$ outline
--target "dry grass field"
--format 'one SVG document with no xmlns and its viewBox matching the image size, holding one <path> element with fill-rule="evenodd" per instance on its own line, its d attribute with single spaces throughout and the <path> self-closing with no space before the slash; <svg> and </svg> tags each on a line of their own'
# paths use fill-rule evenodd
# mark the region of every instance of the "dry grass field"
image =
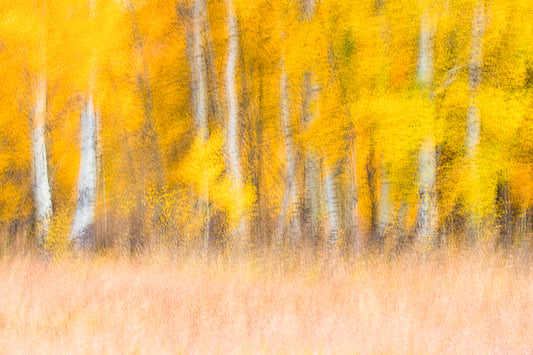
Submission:
<svg viewBox="0 0 533 355">
<path fill-rule="evenodd" d="M 200 261 L 182 261 L 154 256 L 136 260 L 106 256 L 89 259 L 65 258 L 48 262 L 29 257 L 5 258 L 0 262 L 0 354 L 61 354 L 65 353 L 98 354 L 255 354 L 259 353 L 294 354 L 351 354 L 355 353 L 420 354 L 458 353 L 469 354 L 533 354 L 533 275 L 524 259 L 496 256 L 458 256 L 441 256 L 426 260 L 404 257 L 391 261 L 367 257 L 350 264 L 344 263 L 330 264 L 294 259 L 282 261 L 262 257 L 237 265 L 222 260 Z"/>
</svg>

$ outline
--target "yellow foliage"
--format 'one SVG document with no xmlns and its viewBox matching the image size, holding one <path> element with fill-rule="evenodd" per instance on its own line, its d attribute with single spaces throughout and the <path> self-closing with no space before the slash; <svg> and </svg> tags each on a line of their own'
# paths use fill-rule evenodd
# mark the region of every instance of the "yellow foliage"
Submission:
<svg viewBox="0 0 533 355">
<path fill-rule="evenodd" d="M 491 219 L 496 212 L 498 186 L 509 182 L 512 203 L 525 209 L 533 206 L 533 119 L 531 87 L 533 83 L 533 6 L 530 0 L 485 0 L 486 20 L 483 38 L 482 80 L 475 98 L 469 87 L 474 0 L 317 1 L 313 19 L 303 19 L 299 1 L 235 0 L 240 49 L 237 71 L 241 156 L 245 185 L 239 188 L 225 176 L 224 140 L 227 110 L 225 80 L 228 45 L 227 9 L 225 0 L 207 1 L 207 23 L 201 35 L 208 86 L 209 140 L 200 139 L 193 118 L 195 94 L 191 89 L 193 2 L 188 0 L 72 0 L 7 0 L 0 3 L 0 64 L 3 74 L 0 89 L 0 223 L 28 219 L 33 212 L 30 121 L 35 103 L 32 82 L 37 74 L 47 76 L 46 135 L 48 169 L 55 213 L 48 247 L 53 251 L 64 248 L 75 198 L 80 156 L 80 117 L 85 93 L 93 91 L 98 115 L 98 208 L 104 206 L 124 220 L 142 214 L 143 233 L 149 234 L 155 222 L 178 239 L 195 242 L 204 219 L 197 200 L 208 201 L 211 215 L 223 221 L 219 229 L 234 225 L 242 215 L 257 220 L 257 225 L 277 223 L 287 185 L 286 133 L 280 119 L 281 59 L 289 79 L 290 136 L 295 138 L 300 201 L 304 198 L 305 155 L 312 151 L 319 159 L 322 179 L 326 168 L 339 168 L 339 191 L 342 219 L 349 215 L 346 193 L 351 182 L 357 185 L 362 229 L 368 229 L 385 178 L 390 182 L 390 197 L 394 216 L 403 213 L 405 228 L 414 227 L 418 210 L 418 157 L 422 138 L 434 136 L 439 160 L 437 183 L 441 224 L 458 212 Z M 433 31 L 434 98 L 422 96 L 416 83 L 421 14 L 428 7 Z M 467 158 L 465 143 L 467 111 L 472 99 L 480 110 L 481 139 L 473 158 Z M 311 102 L 304 102 L 306 75 L 314 84 Z M 352 155 L 346 148 L 354 140 L 357 167 L 347 167 Z M 313 122 L 303 122 L 304 104 L 313 114 Z"/>
<path fill-rule="evenodd" d="M 182 163 L 181 168 L 175 173 L 179 175 L 176 179 L 193 188 L 202 198 L 207 199 L 204 195 L 211 187 L 215 185 L 222 175 L 225 168 L 223 154 L 223 144 L 222 135 L 218 132 L 214 132 L 206 143 L 199 137 L 195 140 L 187 156 Z"/>
</svg>

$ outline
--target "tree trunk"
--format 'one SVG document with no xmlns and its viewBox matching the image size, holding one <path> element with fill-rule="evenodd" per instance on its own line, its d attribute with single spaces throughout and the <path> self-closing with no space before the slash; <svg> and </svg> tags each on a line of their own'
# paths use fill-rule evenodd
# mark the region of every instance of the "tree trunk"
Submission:
<svg viewBox="0 0 533 355">
<path fill-rule="evenodd" d="M 434 131 L 434 118 L 432 112 L 428 121 L 424 123 L 424 131 L 419 156 L 419 209 L 418 216 L 417 241 L 420 248 L 425 249 L 431 248 L 436 239 L 438 226 L 438 212 L 436 182 L 437 168 L 436 152 Z M 418 80 L 422 93 L 428 100 L 432 100 L 431 89 L 433 82 L 433 26 L 431 23 L 430 10 L 427 5 L 422 14 L 420 29 L 418 74 Z"/>
<path fill-rule="evenodd" d="M 193 62 L 191 66 L 193 69 L 192 84 L 194 95 L 194 116 L 199 135 L 202 141 L 206 141 L 209 137 L 208 120 L 207 87 L 205 60 L 205 49 L 203 31 L 205 28 L 206 15 L 207 8 L 204 0 L 195 0 L 193 14 Z"/>
<path fill-rule="evenodd" d="M 393 210 L 390 193 L 391 181 L 390 183 L 389 173 L 386 167 L 384 154 L 382 153 L 380 166 L 381 174 L 381 191 L 379 199 L 379 214 L 377 231 L 379 240 L 383 241 L 389 231 L 391 224 L 391 218 Z M 379 21 L 381 36 L 381 54 L 382 58 L 390 58 L 390 30 L 385 13 L 385 8 L 386 4 L 385 0 L 376 0 L 376 10 Z M 390 74 L 386 71 L 378 85 L 387 90 L 390 89 Z M 386 60 L 388 65 L 390 65 L 390 61 Z"/>
<path fill-rule="evenodd" d="M 226 71 L 226 84 L 228 115 L 227 132 L 227 141 L 226 145 L 228 164 L 227 169 L 231 180 L 235 189 L 242 192 L 244 188 L 242 169 L 240 159 L 240 136 L 239 132 L 240 128 L 239 119 L 239 105 L 237 93 L 236 74 L 237 64 L 239 52 L 239 41 L 238 24 L 234 9 L 232 0 L 226 0 L 228 15 L 229 43 L 228 44 L 228 55 Z M 238 211 L 239 216 L 236 227 L 233 232 L 232 243 L 236 251 L 240 251 L 244 249 L 248 242 L 248 227 L 245 214 L 245 211 Z"/>
<path fill-rule="evenodd" d="M 334 167 L 326 167 L 325 182 L 325 196 L 327 209 L 328 223 L 328 237 L 327 241 L 329 249 L 336 251 L 339 246 L 341 227 L 341 210 L 338 191 L 337 190 L 337 185 L 338 169 Z"/>
<path fill-rule="evenodd" d="M 480 118 L 479 109 L 477 103 L 477 94 L 482 78 L 483 55 L 482 46 L 482 40 L 485 28 L 485 17 L 484 0 L 479 0 L 475 5 L 473 15 L 471 45 L 471 49 L 469 67 L 469 90 L 470 94 L 468 111 L 467 116 L 467 126 L 466 139 L 467 159 L 470 171 L 470 187 L 469 194 L 472 195 L 470 200 L 471 208 L 468 218 L 468 233 L 471 240 L 473 241 L 477 240 L 480 232 L 480 217 L 476 208 L 477 200 L 475 190 L 476 179 L 478 174 L 476 159 L 476 152 L 480 139 Z"/>
<path fill-rule="evenodd" d="M 388 178 L 388 173 L 383 162 L 381 162 L 381 193 L 379 199 L 380 200 L 379 207 L 378 230 L 378 239 L 382 242 L 385 238 L 390 226 L 390 217 L 392 213 L 392 209 L 390 191 L 390 182 Z"/>
<path fill-rule="evenodd" d="M 318 231 L 321 200 L 321 186 L 320 182 L 321 174 L 321 168 L 320 161 L 312 148 L 306 148 L 304 153 L 305 157 L 305 220 L 309 236 L 314 239 L 318 237 Z M 315 113 L 311 111 L 311 106 L 318 96 L 319 88 L 317 84 L 313 79 L 313 75 L 310 71 L 304 74 L 303 85 L 304 92 L 303 113 L 303 121 L 306 128 L 310 126 L 315 117 Z"/>
<path fill-rule="evenodd" d="M 81 145 L 79 174 L 78 179 L 77 205 L 70 237 L 72 243 L 75 249 L 81 251 L 89 251 L 93 249 L 95 244 L 94 235 L 94 220 L 96 199 L 97 177 L 97 157 L 96 153 L 98 118 L 95 110 L 93 93 L 95 89 L 96 71 L 96 56 L 94 52 L 90 59 L 91 71 L 89 77 L 88 89 L 82 111 L 80 122 L 80 140 Z M 93 21 L 96 14 L 96 0 L 89 0 L 89 21 Z"/>
<path fill-rule="evenodd" d="M 139 66 L 136 70 L 137 86 L 137 90 L 141 93 L 144 115 L 143 137 L 147 138 L 148 148 L 151 161 L 150 162 L 153 167 L 155 174 L 155 186 L 158 191 L 164 187 L 165 183 L 164 170 L 162 154 L 159 138 L 155 125 L 155 121 L 153 113 L 153 94 L 145 54 L 145 45 L 144 40 L 140 32 L 137 20 L 137 15 L 132 5 L 130 3 L 130 13 L 133 19 L 133 35 L 135 51 L 135 55 L 139 60 Z"/>
<path fill-rule="evenodd" d="M 347 183 L 347 192 L 348 204 L 347 208 L 348 220 L 348 232 L 350 236 L 353 247 L 353 251 L 356 253 L 360 253 L 362 245 L 360 225 L 358 211 L 358 200 L 359 196 L 357 176 L 357 152 L 354 128 L 350 127 L 350 137 L 348 159 L 348 169 L 349 177 Z"/>
<path fill-rule="evenodd" d="M 90 250 L 94 245 L 94 239 L 92 227 L 95 211 L 97 173 L 96 160 L 96 136 L 97 116 L 94 107 L 93 94 L 89 93 L 81 115 L 81 149 L 80 166 L 78 182 L 78 190 L 77 207 L 71 234 L 71 239 L 76 249 L 83 250 Z"/>
<path fill-rule="evenodd" d="M 282 54 L 281 64 L 280 95 L 281 117 L 282 128 L 285 140 L 287 164 L 286 187 L 276 239 L 277 244 L 281 242 L 285 226 L 285 219 L 287 219 L 288 228 L 287 229 L 291 242 L 295 244 L 301 240 L 301 229 L 299 213 L 299 200 L 300 191 L 298 183 L 297 170 L 297 161 L 296 150 L 291 122 L 289 94 L 289 84 L 288 75 L 286 71 L 283 55 Z"/>
<path fill-rule="evenodd" d="M 203 0 L 195 0 L 193 12 L 193 63 L 191 63 L 192 83 L 194 102 L 194 117 L 198 132 L 198 136 L 202 143 L 207 143 L 209 136 L 208 109 L 207 74 L 206 72 L 204 32 L 207 20 L 207 3 Z M 203 181 L 201 195 L 198 201 L 198 210 L 203 219 L 202 244 L 203 253 L 207 253 L 210 240 L 210 221 L 209 198 L 209 190 L 208 181 Z"/>
<path fill-rule="evenodd" d="M 47 155 L 45 137 L 46 103 L 47 99 L 47 89 L 46 76 L 43 74 L 39 74 L 35 81 L 35 100 L 32 121 L 32 144 L 33 152 L 34 184 L 33 189 L 35 207 L 36 233 L 37 238 L 40 244 L 44 245 L 49 232 L 49 226 L 52 216 L 52 204 L 50 187 L 48 178 Z"/>
</svg>

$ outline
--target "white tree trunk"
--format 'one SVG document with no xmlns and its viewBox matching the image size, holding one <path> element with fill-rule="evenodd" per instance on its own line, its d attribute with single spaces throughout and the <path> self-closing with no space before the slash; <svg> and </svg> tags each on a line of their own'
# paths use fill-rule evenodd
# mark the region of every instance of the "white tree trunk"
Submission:
<svg viewBox="0 0 533 355">
<path fill-rule="evenodd" d="M 280 65 L 281 69 L 280 90 L 281 123 L 286 145 L 287 170 L 286 181 L 286 189 L 280 216 L 280 221 L 277 232 L 276 241 L 280 243 L 285 225 L 285 220 L 287 217 L 288 231 L 289 237 L 293 244 L 298 243 L 301 239 L 301 229 L 299 212 L 299 200 L 300 190 L 297 177 L 297 161 L 296 150 L 291 122 L 289 94 L 289 84 L 288 75 L 285 68 L 284 58 L 282 57 Z"/>
<path fill-rule="evenodd" d="M 194 62 L 192 66 L 193 78 L 194 106 L 195 112 L 194 117 L 200 136 L 203 141 L 207 141 L 209 133 L 208 127 L 207 80 L 205 61 L 205 49 L 203 31 L 205 27 L 206 15 L 206 4 L 204 0 L 195 0 L 193 14 L 193 60 Z"/>
<path fill-rule="evenodd" d="M 239 132 L 240 128 L 239 119 L 239 105 L 237 93 L 236 73 L 239 50 L 239 41 L 238 24 L 234 9 L 232 0 L 226 0 L 228 15 L 229 43 L 228 44 L 228 55 L 226 71 L 226 84 L 228 115 L 227 132 L 227 142 L 226 144 L 229 176 L 237 190 L 242 191 L 244 187 L 242 169 L 240 159 L 240 136 Z M 238 251 L 247 245 L 248 239 L 248 228 L 245 213 L 245 211 L 238 211 L 239 215 L 239 220 L 236 228 L 233 233 L 233 243 Z"/>
<path fill-rule="evenodd" d="M 434 37 L 433 28 L 431 21 L 430 9 L 427 6 L 423 11 L 420 24 L 419 44 L 418 67 L 417 78 L 419 84 L 424 91 L 429 90 L 433 81 L 433 71 L 434 43 L 433 45 Z"/>
<path fill-rule="evenodd" d="M 313 149 L 308 147 L 305 151 L 305 207 L 306 221 L 310 236 L 315 237 L 318 232 L 319 219 L 321 203 L 321 167 L 320 162 Z M 304 128 L 310 126 L 315 117 L 315 112 L 311 109 L 312 103 L 316 100 L 320 90 L 319 86 L 313 79 L 313 74 L 309 72 L 304 74 L 303 84 L 304 94 L 303 114 Z"/>
<path fill-rule="evenodd" d="M 389 177 L 389 173 L 386 168 L 385 160 L 385 156 L 382 154 L 381 167 L 381 188 L 379 208 L 378 229 L 378 237 L 380 241 L 383 241 L 391 225 L 391 217 L 393 212 L 393 208 L 391 200 L 390 191 L 391 183 Z M 390 28 L 385 14 L 386 0 L 378 0 L 376 3 L 378 18 L 379 18 L 382 44 L 381 51 L 381 56 L 384 58 L 390 58 Z M 390 81 L 390 75 L 384 74 L 382 82 L 386 89 L 389 89 Z"/>
<path fill-rule="evenodd" d="M 49 226 L 52 216 L 52 204 L 50 188 L 48 177 L 47 156 L 45 137 L 46 103 L 47 99 L 47 86 L 45 74 L 40 74 L 35 81 L 35 100 L 32 121 L 32 142 L 33 154 L 34 184 L 33 189 L 35 208 L 36 225 L 37 229 L 36 233 L 39 243 L 44 244 L 49 232 Z"/>
<path fill-rule="evenodd" d="M 381 184 L 381 190 L 379 208 L 378 231 L 378 236 L 380 240 L 383 240 L 390 226 L 390 217 L 392 213 L 392 209 L 390 191 L 390 182 L 388 178 L 388 172 L 387 172 L 383 162 L 381 164 L 381 177 L 382 175 Z"/>
<path fill-rule="evenodd" d="M 470 93 L 467 117 L 466 147 L 467 151 L 467 158 L 471 175 L 471 184 L 469 193 L 474 194 L 471 198 L 472 210 L 469 216 L 468 227 L 470 236 L 473 240 L 477 239 L 477 236 L 480 231 L 480 215 L 478 217 L 475 204 L 477 200 L 475 194 L 474 186 L 477 175 L 476 152 L 480 139 L 480 132 L 481 130 L 479 109 L 477 103 L 477 94 L 482 78 L 483 53 L 482 48 L 482 40 L 485 28 L 485 19 L 484 0 L 479 0 L 475 5 L 473 15 L 471 45 L 471 49 L 469 67 L 469 89 Z"/>
<path fill-rule="evenodd" d="M 302 9 L 301 13 L 303 20 L 309 21 L 313 18 L 315 11 L 317 0 L 299 0 L 302 1 Z"/>
<path fill-rule="evenodd" d="M 74 219 L 71 235 L 71 239 L 74 245 L 78 249 L 88 249 L 92 248 L 94 243 L 91 228 L 95 212 L 97 174 L 96 159 L 96 138 L 97 116 L 94 108 L 93 95 L 89 94 L 81 115 L 81 149 L 80 166 L 78 182 L 77 206 Z"/>
<path fill-rule="evenodd" d="M 206 28 L 207 16 L 207 5 L 205 0 L 195 0 L 193 11 L 193 63 L 191 63 L 192 83 L 194 102 L 194 117 L 198 132 L 198 135 L 202 142 L 206 143 L 209 139 L 208 106 L 207 100 L 208 96 L 207 81 L 205 44 L 203 32 Z M 198 209 L 203 219 L 202 244 L 203 252 L 207 253 L 209 244 L 210 234 L 209 188 L 207 181 L 203 181 L 202 194 L 198 202 Z"/>
<path fill-rule="evenodd" d="M 348 162 L 348 169 L 349 177 L 347 183 L 347 195 L 348 233 L 350 234 L 354 252 L 357 253 L 361 250 L 361 234 L 358 211 L 359 193 L 357 177 L 357 153 L 354 128 L 352 126 L 350 136 Z"/>
<path fill-rule="evenodd" d="M 78 180 L 77 197 L 77 205 L 71 232 L 70 238 L 73 245 L 76 250 L 83 251 L 91 250 L 94 246 L 94 232 L 93 223 L 95 212 L 97 181 L 97 157 L 96 153 L 98 118 L 95 110 L 93 94 L 95 86 L 96 60 L 96 56 L 94 52 L 90 59 L 91 72 L 89 78 L 88 92 L 86 96 L 80 119 L 80 164 Z M 89 0 L 89 21 L 93 21 L 96 15 L 96 0 Z"/>
<path fill-rule="evenodd" d="M 417 237 L 417 241 L 422 248 L 430 248 L 437 235 L 438 223 L 438 212 L 436 182 L 437 171 L 436 150 L 435 144 L 433 116 L 428 123 L 424 124 L 426 131 L 422 140 L 419 156 L 419 204 Z M 430 10 L 427 6 L 423 12 L 421 20 L 420 31 L 418 75 L 418 80 L 421 90 L 428 100 L 432 100 L 431 93 L 431 87 L 433 83 L 433 28 L 430 16 Z"/>
<path fill-rule="evenodd" d="M 476 97 L 482 78 L 483 55 L 482 46 L 482 42 L 485 26 L 484 1 L 478 1 L 475 6 L 472 27 L 472 38 L 469 68 L 469 83 L 470 99 L 467 117 L 467 128 L 466 141 L 467 153 L 469 157 L 473 157 L 480 138 L 480 120 Z"/>
<path fill-rule="evenodd" d="M 321 162 L 311 148 L 305 148 L 305 218 L 308 230 L 307 233 L 313 238 L 318 236 L 319 219 L 323 192 L 321 181 Z M 304 92 L 303 103 L 303 123 L 306 128 L 311 124 L 316 115 L 317 109 L 312 110 L 312 105 L 318 98 L 320 91 L 320 87 L 315 80 L 312 69 L 305 73 L 303 79 L 303 88 Z M 301 7 L 301 21 L 312 21 L 316 10 L 316 0 L 302 0 Z"/>
<path fill-rule="evenodd" d="M 339 245 L 341 226 L 341 210 L 338 192 L 337 189 L 337 183 L 338 169 L 326 167 L 325 184 L 325 195 L 328 219 L 328 237 L 327 241 L 330 249 L 337 249 Z"/>
</svg>

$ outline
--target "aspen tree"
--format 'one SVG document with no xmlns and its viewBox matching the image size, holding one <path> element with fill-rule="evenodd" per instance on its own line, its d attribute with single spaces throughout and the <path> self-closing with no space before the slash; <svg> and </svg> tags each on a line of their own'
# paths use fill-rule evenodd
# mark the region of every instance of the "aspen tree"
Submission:
<svg viewBox="0 0 533 355">
<path fill-rule="evenodd" d="M 420 22 L 419 49 L 418 60 L 417 79 L 422 93 L 426 98 L 430 111 L 427 118 L 424 119 L 423 126 L 424 131 L 420 148 L 419 157 L 419 205 L 417 235 L 417 241 L 422 249 L 430 248 L 437 235 L 438 221 L 438 212 L 436 182 L 437 170 L 434 117 L 432 111 L 432 91 L 434 68 L 433 59 L 434 53 L 434 30 L 431 11 L 431 5 L 422 0 L 422 12 Z"/>
<path fill-rule="evenodd" d="M 90 60 L 90 69 L 88 88 L 85 94 L 82 112 L 80 122 L 80 137 L 81 141 L 80 164 L 78 180 L 77 203 L 75 215 L 71 233 L 71 239 L 76 249 L 84 251 L 91 250 L 94 246 L 94 232 L 93 227 L 95 212 L 97 177 L 97 159 L 96 155 L 97 133 L 97 124 L 98 117 L 95 109 L 94 98 L 94 93 L 96 89 L 97 58 L 94 53 Z M 95 0 L 90 0 L 88 17 L 93 21 L 97 13 Z"/>
<path fill-rule="evenodd" d="M 466 139 L 465 143 L 467 152 L 466 151 L 471 177 L 470 177 L 473 184 L 478 173 L 476 159 L 476 153 L 480 140 L 481 127 L 480 120 L 480 114 L 477 99 L 478 90 L 482 80 L 483 56 L 483 42 L 482 40 L 485 29 L 485 6 L 483 0 L 478 0 L 474 6 L 472 24 L 468 82 L 469 92 L 469 103 L 467 116 L 466 133 Z M 475 240 L 479 237 L 480 217 L 476 208 L 477 202 L 475 196 L 471 196 L 470 203 L 469 223 L 468 227 L 471 240 Z M 475 195 L 475 187 L 471 185 L 471 193 Z"/>
<path fill-rule="evenodd" d="M 45 138 L 45 132 L 47 92 L 47 84 L 44 64 L 40 72 L 35 79 L 33 87 L 35 98 L 32 119 L 32 146 L 34 175 L 33 190 L 35 209 L 35 216 L 37 227 L 37 237 L 40 244 L 44 245 L 49 232 L 50 224 L 52 216 L 52 203 L 50 187 L 48 177 L 48 171 L 47 154 Z M 45 42 L 40 45 L 44 46 Z"/>
<path fill-rule="evenodd" d="M 233 187 L 238 191 L 244 191 L 244 184 L 240 152 L 240 139 L 239 100 L 237 90 L 237 79 L 236 74 L 239 55 L 239 34 L 238 21 L 235 12 L 233 0 L 226 0 L 228 33 L 229 33 L 228 52 L 225 77 L 228 113 L 226 142 L 227 168 Z M 246 247 L 249 240 L 247 219 L 245 211 L 236 211 L 239 214 L 237 224 L 232 233 L 232 241 L 234 249 L 239 251 Z"/>
</svg>

